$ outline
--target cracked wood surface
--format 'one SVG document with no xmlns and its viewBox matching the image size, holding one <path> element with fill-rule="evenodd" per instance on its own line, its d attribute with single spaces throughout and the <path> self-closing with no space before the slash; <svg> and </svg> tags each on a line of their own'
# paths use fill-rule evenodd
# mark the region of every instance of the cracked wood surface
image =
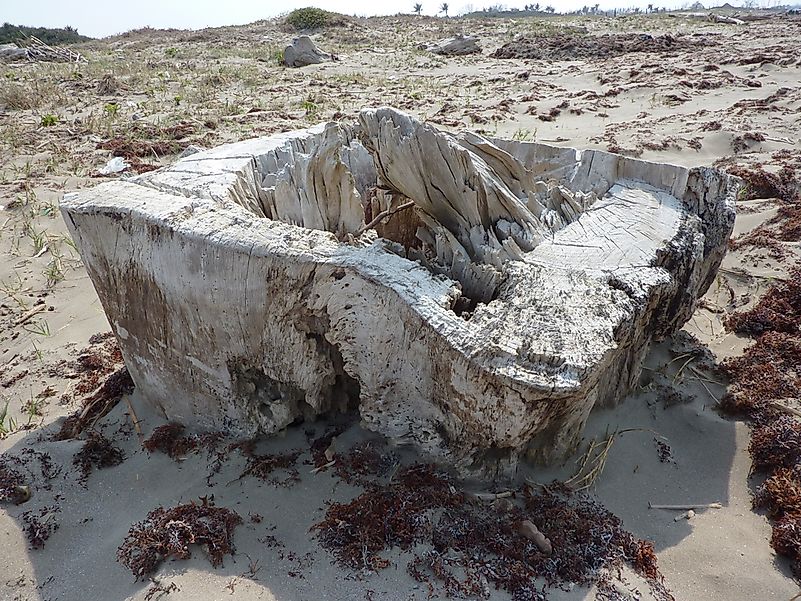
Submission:
<svg viewBox="0 0 801 601">
<path fill-rule="evenodd" d="M 171 419 L 204 428 L 273 433 L 295 420 L 357 404 L 367 426 L 461 468 L 511 468 L 524 451 L 544 462 L 562 456 L 576 444 L 591 408 L 617 402 L 635 386 L 649 343 L 680 328 L 715 275 L 732 227 L 738 181 L 716 170 L 655 164 L 601 152 L 446 134 L 392 109 L 363 110 L 359 125 L 333 124 L 223 146 L 186 157 L 168 168 L 128 181 L 110 182 L 65 199 L 61 207 L 116 334 L 138 391 Z M 381 212 L 412 200 L 415 204 L 362 234 L 359 229 Z"/>
</svg>

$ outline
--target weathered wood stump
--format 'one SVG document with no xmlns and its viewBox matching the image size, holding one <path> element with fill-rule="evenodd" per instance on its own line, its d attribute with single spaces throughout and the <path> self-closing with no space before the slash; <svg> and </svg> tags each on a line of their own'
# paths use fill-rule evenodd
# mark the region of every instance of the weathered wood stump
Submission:
<svg viewBox="0 0 801 601">
<path fill-rule="evenodd" d="M 112 181 L 64 199 L 62 211 L 123 350 L 130 373 L 141 394 L 173 420 L 203 428 L 231 430 L 246 435 L 277 432 L 296 420 L 357 405 L 366 425 L 391 438 L 411 442 L 430 455 L 463 468 L 491 465 L 511 466 L 526 451 L 547 462 L 573 449 L 592 408 L 615 403 L 635 387 L 650 340 L 668 336 L 688 320 L 698 299 L 713 281 L 732 229 L 739 181 L 718 170 L 655 164 L 599 151 L 579 151 L 541 144 L 487 139 L 470 133 L 456 138 L 392 109 L 363 110 L 358 125 L 330 123 L 304 130 L 231 144 L 193 154 L 164 169 L 127 181 Z"/>
<path fill-rule="evenodd" d="M 284 53 L 284 62 L 287 67 L 301 67 L 313 64 L 318 64 L 327 61 L 332 60 L 332 55 L 321 50 L 314 43 L 309 36 L 304 35 L 293 39 L 292 43 L 285 48 Z"/>
</svg>

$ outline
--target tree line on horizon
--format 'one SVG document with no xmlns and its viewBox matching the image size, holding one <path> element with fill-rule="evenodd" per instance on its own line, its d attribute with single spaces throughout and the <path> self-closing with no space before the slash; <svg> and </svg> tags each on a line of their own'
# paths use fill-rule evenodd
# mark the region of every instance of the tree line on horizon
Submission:
<svg viewBox="0 0 801 601">
<path fill-rule="evenodd" d="M 463 16 L 492 15 L 506 15 L 513 16 L 529 13 L 556 14 L 555 8 L 550 5 L 543 6 L 539 3 L 525 5 L 521 8 L 509 8 L 505 5 L 500 4 L 492 5 L 476 11 L 468 9 Z M 580 9 L 560 13 L 567 15 L 591 14 L 596 15 L 614 15 L 646 13 L 663 13 L 669 10 L 665 7 L 659 7 L 650 2 L 644 9 L 636 7 L 601 10 L 600 4 L 586 5 Z M 696 0 L 692 2 L 687 2 L 680 8 L 670 10 L 704 10 L 708 9 L 700 1 Z M 748 10 L 760 9 L 760 0 L 744 0 L 741 8 Z M 442 3 L 437 14 L 444 14 L 447 18 L 449 7 L 448 3 Z M 423 4 L 415 2 L 413 12 L 418 15 L 422 14 Z M 763 7 L 777 9 L 781 8 L 788 9 L 798 5 L 783 4 L 779 6 Z M 710 5 L 711 9 L 724 7 L 735 8 L 726 2 L 720 7 Z"/>
<path fill-rule="evenodd" d="M 6 22 L 0 28 L 0 44 L 14 43 L 18 40 L 33 36 L 39 39 L 44 43 L 53 45 L 60 44 L 70 44 L 90 40 L 92 38 L 79 34 L 77 30 L 69 25 L 62 28 L 55 28 L 35 27 L 20 25 L 16 25 Z"/>
</svg>

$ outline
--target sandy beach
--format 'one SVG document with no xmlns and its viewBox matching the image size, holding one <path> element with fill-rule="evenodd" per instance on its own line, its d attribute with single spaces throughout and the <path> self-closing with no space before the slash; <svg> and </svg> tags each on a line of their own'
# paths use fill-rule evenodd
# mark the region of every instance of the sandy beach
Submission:
<svg viewBox="0 0 801 601">
<path fill-rule="evenodd" d="M 374 571 L 343 566 L 316 527 L 335 503 L 346 504 L 374 486 L 392 487 L 410 465 L 427 460 L 407 447 L 393 446 L 364 428 L 355 413 L 290 426 L 284 434 L 244 447 L 231 438 L 199 439 L 173 456 L 142 446 L 166 420 L 134 390 L 77 437 L 61 436 L 66 418 L 78 411 L 122 364 L 112 331 L 57 206 L 64 194 L 170 164 L 190 145 L 205 147 L 307 127 L 327 120 L 354 120 L 361 108 L 388 104 L 448 131 L 469 129 L 482 135 L 609 151 L 660 163 L 720 167 L 747 180 L 738 204 L 733 245 L 698 310 L 678 335 L 652 346 L 637 391 L 615 407 L 593 411 L 578 451 L 561 465 L 545 468 L 524 463 L 511 481 L 446 480 L 452 494 L 505 493 L 520 505 L 527 494 L 589 472 L 580 465 L 592 442 L 607 445 L 603 455 L 590 455 L 600 468 L 582 494 L 608 509 L 636 539 L 652 541 L 665 589 L 655 587 L 628 565 L 613 575 L 614 591 L 573 583 L 535 584 L 541 599 L 675 599 L 681 601 L 789 601 L 800 592 L 789 561 L 771 548 L 771 522 L 765 511 L 752 509 L 752 497 L 765 476 L 751 467 L 749 422 L 719 410 L 728 386 L 719 364 L 742 354 L 752 340 L 725 327 L 728 316 L 754 307 L 771 285 L 788 278 L 801 257 L 797 235 L 754 236 L 796 215 L 801 167 L 801 17 L 780 16 L 733 26 L 677 13 L 616 18 L 441 19 L 406 16 L 353 19 L 313 34 L 314 41 L 338 60 L 293 70 L 279 65 L 275 56 L 295 35 L 279 20 L 199 31 L 141 30 L 74 46 L 89 59 L 87 64 L 0 63 L 0 410 L 8 405 L 0 425 L 0 468 L 15 470 L 31 493 L 25 503 L 0 502 L 0 600 L 132 599 L 397 600 L 453 597 L 511 599 L 511 593 L 483 580 L 481 591 L 458 591 L 436 574 L 423 582 L 409 566 L 432 549 L 429 540 L 377 553 L 388 565 Z M 214 568 L 199 545 L 186 560 L 169 559 L 139 580 L 116 557 L 130 530 L 153 510 L 206 499 L 242 518 L 233 531 L 234 552 Z M 439 57 L 417 47 L 458 33 L 478 36 L 481 54 Z M 80 462 L 91 429 L 101 434 L 120 454 Z M 366 447 L 385 463 L 361 473 L 344 459 Z M 339 431 L 331 450 L 338 458 L 323 470 L 315 439 Z M 123 156 L 131 167 L 119 174 L 99 174 L 113 156 Z M 287 461 L 260 477 L 253 464 L 269 456 Z M 700 506 L 688 520 L 685 510 L 656 509 L 650 505 Z M 785 187 L 759 187 L 759 174 L 770 174 Z"/>
</svg>

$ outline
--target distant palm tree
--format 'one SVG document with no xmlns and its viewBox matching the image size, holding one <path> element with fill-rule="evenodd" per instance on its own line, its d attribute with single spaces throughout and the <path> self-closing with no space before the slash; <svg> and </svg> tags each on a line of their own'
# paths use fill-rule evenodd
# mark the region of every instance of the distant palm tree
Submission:
<svg viewBox="0 0 801 601">
<path fill-rule="evenodd" d="M 440 11 L 444 13 L 447 18 L 448 15 L 448 11 L 449 7 L 448 3 L 443 3 L 440 8 Z"/>
<path fill-rule="evenodd" d="M 651 12 L 650 13 L 654 12 L 653 4 L 648 4 L 647 8 L 647 12 Z"/>
<path fill-rule="evenodd" d="M 552 6 L 547 6 L 546 5 L 545 12 L 553 14 L 554 12 L 555 14 L 555 8 Z"/>
<path fill-rule="evenodd" d="M 418 15 L 420 15 L 422 10 L 422 4 L 418 3 L 417 2 L 414 6 L 414 12 Z"/>
<path fill-rule="evenodd" d="M 539 3 L 535 3 L 537 4 L 534 4 L 534 10 L 537 12 L 539 12 L 540 8 L 540 4 Z"/>
</svg>

